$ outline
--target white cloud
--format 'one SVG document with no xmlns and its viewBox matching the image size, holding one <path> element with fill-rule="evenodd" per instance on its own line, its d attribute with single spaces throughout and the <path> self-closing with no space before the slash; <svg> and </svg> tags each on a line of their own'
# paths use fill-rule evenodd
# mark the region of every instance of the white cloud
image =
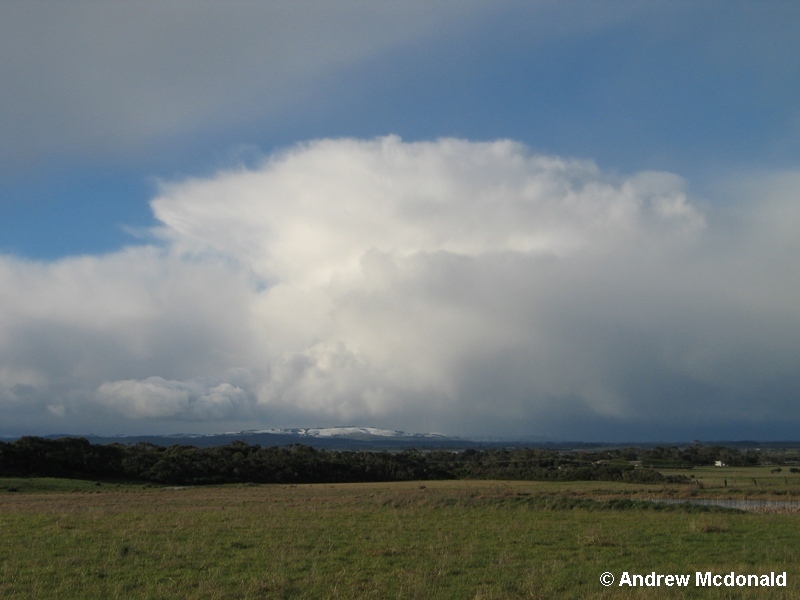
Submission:
<svg viewBox="0 0 800 600">
<path fill-rule="evenodd" d="M 47 264 L 0 258 L 0 401 L 6 413 L 29 427 L 111 428 L 115 431 L 175 430 L 186 421 L 211 431 L 235 422 L 260 427 L 354 423 L 445 432 L 534 433 L 595 438 L 709 434 L 799 421 L 791 402 L 800 376 L 800 323 L 794 302 L 798 296 L 796 174 L 755 180 L 738 210 L 702 208 L 686 195 L 683 180 L 672 174 L 647 172 L 625 177 L 603 173 L 591 162 L 536 155 L 514 141 L 479 143 L 450 139 L 413 144 L 389 137 L 375 140 L 323 140 L 300 145 L 270 157 L 255 169 L 220 172 L 207 178 L 165 183 L 152 203 L 164 248 L 140 247 L 105 256 L 69 259 Z"/>
<path fill-rule="evenodd" d="M 249 408 L 252 403 L 250 393 L 241 387 L 218 379 L 204 379 L 185 381 L 170 381 L 156 375 L 141 381 L 127 380 L 103 383 L 97 390 L 97 399 L 131 419 L 172 417 L 180 419 L 209 420 L 223 420 L 232 416 L 242 417 L 248 415 Z M 241 368 L 235 375 L 241 376 Z"/>
</svg>

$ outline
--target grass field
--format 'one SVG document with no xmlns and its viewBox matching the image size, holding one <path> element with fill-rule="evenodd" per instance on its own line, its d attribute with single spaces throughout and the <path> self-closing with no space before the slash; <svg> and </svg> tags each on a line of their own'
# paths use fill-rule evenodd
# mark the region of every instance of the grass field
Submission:
<svg viewBox="0 0 800 600">
<path fill-rule="evenodd" d="M 743 496 L 784 498 L 785 499 L 800 498 L 800 473 L 791 473 L 788 468 L 782 468 L 777 473 L 775 468 L 762 466 L 758 467 L 696 467 L 690 470 L 661 470 L 665 474 L 680 474 L 692 476 L 699 484 L 696 488 L 705 497 L 725 496 L 734 498 Z"/>
<path fill-rule="evenodd" d="M 692 471 L 702 485 L 653 486 L 590 482 L 561 483 L 460 481 L 412 483 L 278 486 L 243 485 L 178 489 L 64 480 L 0 480 L 0 597 L 20 598 L 666 598 L 800 598 L 800 531 L 798 514 L 769 514 L 705 509 L 689 506 L 656 506 L 629 501 L 634 498 L 704 494 L 743 497 L 748 484 L 761 495 L 791 497 L 800 478 L 760 469 L 740 473 L 736 483 L 723 484 L 725 469 Z M 754 574 L 787 571 L 787 586 L 782 588 L 694 587 L 694 572 Z M 619 578 L 620 573 L 692 574 L 689 588 L 657 588 L 602 587 L 598 577 L 607 570 Z"/>
</svg>

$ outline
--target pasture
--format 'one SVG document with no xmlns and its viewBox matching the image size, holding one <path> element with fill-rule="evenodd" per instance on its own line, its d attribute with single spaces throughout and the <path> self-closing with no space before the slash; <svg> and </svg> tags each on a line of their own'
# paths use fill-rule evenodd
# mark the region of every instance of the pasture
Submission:
<svg viewBox="0 0 800 600">
<path fill-rule="evenodd" d="M 675 470 L 663 469 L 659 471 L 666 475 L 682 474 L 691 476 L 697 483 L 697 488 L 702 495 L 708 497 L 721 496 L 740 497 L 744 496 L 795 499 L 800 499 L 800 473 L 793 473 L 786 467 L 770 467 L 766 466 L 748 467 L 719 467 L 704 466 L 686 470 L 677 469 Z"/>
<path fill-rule="evenodd" d="M 703 485 L 661 486 L 598 482 L 520 482 L 464 481 L 321 485 L 236 485 L 177 488 L 48 479 L 0 479 L 0 598 L 421 598 L 794 598 L 800 596 L 800 529 L 797 514 L 751 513 L 686 506 L 661 506 L 637 502 L 637 498 L 696 496 L 700 494 L 746 496 L 731 484 L 713 485 L 723 470 L 695 473 Z M 788 572 L 786 588 L 694 587 L 695 571 L 751 573 Z M 602 587 L 598 577 L 604 573 L 692 573 L 689 588 L 659 587 L 652 588 Z M 775 485 L 759 494 L 788 497 L 796 491 L 784 478 L 763 468 L 736 479 L 766 479 L 775 474 Z"/>
</svg>

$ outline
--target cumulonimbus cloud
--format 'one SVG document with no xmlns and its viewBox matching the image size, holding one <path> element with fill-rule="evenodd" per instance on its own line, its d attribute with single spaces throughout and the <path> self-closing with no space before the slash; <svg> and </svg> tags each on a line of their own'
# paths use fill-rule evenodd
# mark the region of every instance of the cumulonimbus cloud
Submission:
<svg viewBox="0 0 800 600">
<path fill-rule="evenodd" d="M 269 156 L 256 168 L 228 170 L 203 178 L 164 183 L 152 204 L 161 244 L 129 248 L 114 254 L 41 264 L 5 257 L 0 260 L 3 312 L 0 318 L 0 403 L 23 426 L 54 428 L 60 422 L 75 430 L 113 426 L 114 430 L 174 429 L 187 421 L 211 431 L 230 424 L 273 426 L 355 423 L 457 433 L 549 433 L 568 438 L 710 434 L 798 421 L 792 398 L 799 380 L 800 320 L 796 313 L 799 209 L 791 196 L 797 176 L 772 177 L 754 184 L 759 202 L 726 209 L 702 206 L 687 196 L 682 178 L 669 173 L 608 174 L 590 162 L 538 155 L 511 141 L 477 143 L 453 139 L 410 143 L 390 136 L 374 140 L 319 140 Z"/>
</svg>

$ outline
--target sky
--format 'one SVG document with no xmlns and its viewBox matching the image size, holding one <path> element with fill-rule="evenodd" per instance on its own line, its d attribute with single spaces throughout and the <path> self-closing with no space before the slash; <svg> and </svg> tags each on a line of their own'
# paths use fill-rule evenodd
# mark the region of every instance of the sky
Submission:
<svg viewBox="0 0 800 600">
<path fill-rule="evenodd" d="M 690 1 L 329 1 L 112 3 L 89 0 L 67 3 L 0 1 L 0 435 L 205 433 L 287 427 L 365 426 L 460 435 L 595 441 L 797 440 L 800 400 L 800 10 L 798 2 Z"/>
</svg>

